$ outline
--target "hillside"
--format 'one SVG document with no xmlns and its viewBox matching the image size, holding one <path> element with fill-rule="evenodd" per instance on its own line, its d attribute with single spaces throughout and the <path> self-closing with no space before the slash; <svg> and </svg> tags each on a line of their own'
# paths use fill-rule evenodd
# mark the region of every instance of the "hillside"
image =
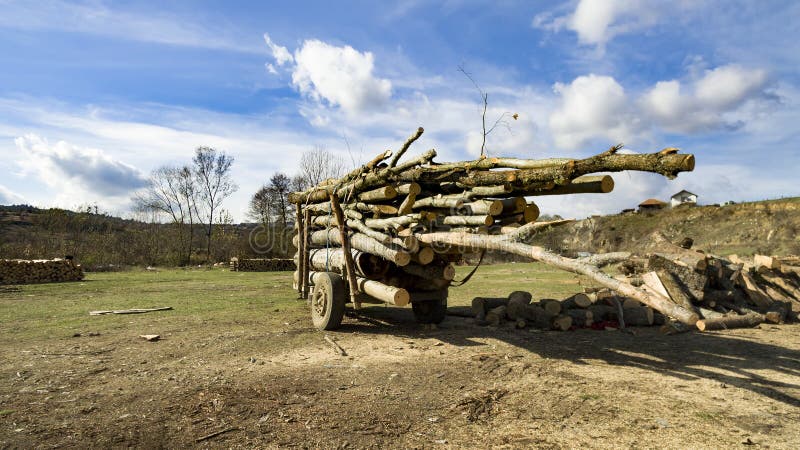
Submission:
<svg viewBox="0 0 800 450">
<path fill-rule="evenodd" d="M 535 243 L 566 253 L 612 251 L 635 251 L 646 237 L 658 229 L 675 241 L 688 237 L 693 238 L 695 248 L 722 255 L 733 254 L 747 255 L 757 253 L 783 255 L 800 253 L 800 197 L 744 203 L 725 206 L 695 206 L 666 209 L 652 213 L 630 213 L 593 217 L 540 234 L 534 239 Z"/>
<path fill-rule="evenodd" d="M 273 236 L 257 236 L 259 248 L 255 249 L 251 242 L 254 225 L 250 224 L 235 225 L 227 224 L 215 225 L 211 258 L 205 255 L 205 228 L 196 223 L 191 237 L 188 226 L 179 227 L 173 224 L 125 219 L 89 211 L 77 212 L 55 208 L 42 209 L 26 205 L 0 206 L 0 258 L 43 259 L 72 255 L 89 270 L 107 270 L 122 266 L 145 266 L 150 265 L 169 266 L 204 263 L 208 261 L 228 261 L 231 256 L 284 256 L 291 251 L 271 240 Z M 191 258 L 187 256 L 191 247 Z"/>
</svg>

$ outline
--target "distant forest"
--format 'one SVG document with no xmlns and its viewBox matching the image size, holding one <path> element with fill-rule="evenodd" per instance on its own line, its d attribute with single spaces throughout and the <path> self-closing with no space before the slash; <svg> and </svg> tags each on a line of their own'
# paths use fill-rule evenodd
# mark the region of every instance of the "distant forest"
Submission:
<svg viewBox="0 0 800 450">
<path fill-rule="evenodd" d="M 185 239 L 188 225 L 120 218 L 98 213 L 92 207 L 78 212 L 60 209 L 41 209 L 26 205 L 0 206 L 0 259 L 44 259 L 72 255 L 89 270 L 110 270 L 118 267 L 133 266 L 173 266 L 227 261 L 232 257 L 291 257 L 295 251 L 286 237 L 288 230 L 277 224 L 268 229 L 260 224 L 243 224 L 219 223 L 214 225 L 214 239 L 211 256 L 206 253 L 204 225 L 196 223 L 190 260 L 186 260 Z"/>
</svg>

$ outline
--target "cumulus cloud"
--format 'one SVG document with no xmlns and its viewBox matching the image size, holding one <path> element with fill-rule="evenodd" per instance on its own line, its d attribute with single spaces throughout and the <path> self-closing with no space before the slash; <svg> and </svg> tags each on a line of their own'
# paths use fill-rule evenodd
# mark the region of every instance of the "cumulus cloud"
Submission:
<svg viewBox="0 0 800 450">
<path fill-rule="evenodd" d="M 556 94 L 561 96 L 560 106 L 549 116 L 549 125 L 556 145 L 567 148 L 576 148 L 593 138 L 604 137 L 612 141 L 625 140 L 631 136 L 638 125 L 636 120 L 630 112 L 629 101 L 624 89 L 613 77 L 590 74 L 591 75 L 577 77 L 570 84 L 556 83 L 553 88 Z"/>
<path fill-rule="evenodd" d="M 130 192 L 145 185 L 145 178 L 138 169 L 114 159 L 100 150 L 76 146 L 63 141 L 52 145 L 46 140 L 32 133 L 15 139 L 16 148 L 25 158 L 19 162 L 25 173 L 36 175 L 40 180 L 49 186 L 68 192 L 80 191 L 102 197 L 114 197 L 127 196 Z"/>
<path fill-rule="evenodd" d="M 605 45 L 616 36 L 656 25 L 678 11 L 684 14 L 688 9 L 696 8 L 703 2 L 699 0 L 690 1 L 686 0 L 665 1 L 661 0 L 580 0 L 573 11 L 567 14 L 555 15 L 551 12 L 540 13 L 533 19 L 532 26 L 538 28 L 556 32 L 566 29 L 575 32 L 581 44 L 594 45 L 602 51 Z"/>
<path fill-rule="evenodd" d="M 265 39 L 272 52 L 276 64 L 280 67 L 286 67 L 291 71 L 292 85 L 303 95 L 317 102 L 340 108 L 347 113 L 357 113 L 374 109 L 386 103 L 392 96 L 392 83 L 387 79 L 380 78 L 374 75 L 374 55 L 370 52 L 361 52 L 348 45 L 338 47 L 316 39 L 304 41 L 301 47 L 295 50 L 294 56 L 284 47 L 277 45 L 265 34 Z M 268 64 L 267 69 L 272 73 L 277 73 L 275 66 Z"/>
<path fill-rule="evenodd" d="M 757 69 L 748 69 L 735 65 L 728 65 L 706 71 L 703 76 L 685 86 L 678 80 L 661 81 L 643 95 L 640 101 L 644 113 L 648 114 L 654 121 L 669 131 L 689 133 L 723 127 L 734 128 L 742 124 L 728 119 L 727 114 L 735 111 L 746 102 L 751 100 L 764 99 L 770 97 L 763 91 L 768 81 L 765 71 Z"/>
<path fill-rule="evenodd" d="M 767 92 L 768 80 L 766 72 L 760 69 L 748 69 L 735 65 L 727 65 L 708 70 L 686 82 L 675 80 L 660 81 L 638 95 L 626 93 L 624 89 L 614 78 L 607 76 L 588 75 L 578 77 L 568 84 L 556 83 L 553 90 L 560 96 L 560 105 L 550 114 L 549 125 L 555 144 L 565 148 L 576 148 L 595 138 L 604 138 L 614 142 L 643 136 L 650 131 L 663 131 L 692 134 L 722 129 L 737 129 L 753 119 L 753 112 L 744 107 L 749 104 L 768 106 L 775 96 Z"/>
<path fill-rule="evenodd" d="M 24 198 L 20 195 L 12 191 L 6 187 L 0 184 L 0 204 L 3 205 L 18 204 L 24 202 Z"/>
</svg>

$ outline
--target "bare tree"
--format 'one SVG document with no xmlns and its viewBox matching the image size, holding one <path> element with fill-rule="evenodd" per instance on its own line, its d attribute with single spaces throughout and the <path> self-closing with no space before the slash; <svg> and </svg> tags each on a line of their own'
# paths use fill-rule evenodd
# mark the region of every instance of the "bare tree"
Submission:
<svg viewBox="0 0 800 450">
<path fill-rule="evenodd" d="M 458 70 L 461 72 L 470 80 L 481 96 L 483 108 L 481 117 L 482 121 L 482 131 L 481 158 L 485 158 L 485 148 L 487 136 L 493 132 L 498 126 L 502 126 L 506 128 L 511 132 L 510 123 L 506 120 L 506 116 L 509 116 L 516 120 L 518 119 L 518 114 L 514 113 L 513 115 L 509 112 L 503 112 L 491 126 L 487 128 L 486 118 L 488 106 L 488 94 L 479 86 L 470 73 L 468 73 L 462 65 L 458 65 Z"/>
<path fill-rule="evenodd" d="M 189 217 L 195 217 L 196 209 L 196 190 L 187 186 L 186 167 L 180 168 L 164 166 L 152 171 L 144 190 L 136 194 L 134 201 L 136 209 L 143 211 L 156 211 L 167 215 L 172 222 L 177 227 L 181 248 L 186 248 L 185 259 L 182 251 L 179 257 L 182 263 L 188 263 L 191 256 L 191 241 L 186 242 L 186 222 Z M 193 185 L 191 174 L 189 172 L 188 183 Z"/>
<path fill-rule="evenodd" d="M 237 191 L 238 187 L 231 177 L 231 167 L 234 159 L 225 153 L 209 147 L 198 147 L 193 158 L 194 173 L 200 189 L 200 197 L 204 206 L 206 218 L 207 258 L 211 258 L 211 251 L 214 217 L 216 212 L 224 200 Z"/>
<path fill-rule="evenodd" d="M 308 187 L 314 186 L 327 179 L 334 178 L 339 178 L 343 173 L 344 167 L 340 159 L 338 159 L 329 151 L 322 146 L 317 146 L 312 150 L 307 151 L 302 154 L 300 162 L 300 175 Z"/>
</svg>

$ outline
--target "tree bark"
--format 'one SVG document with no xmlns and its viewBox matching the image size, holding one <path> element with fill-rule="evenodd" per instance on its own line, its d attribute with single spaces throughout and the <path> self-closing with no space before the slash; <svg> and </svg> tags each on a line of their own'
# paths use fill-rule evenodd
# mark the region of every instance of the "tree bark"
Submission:
<svg viewBox="0 0 800 450">
<path fill-rule="evenodd" d="M 700 331 L 720 330 L 738 328 L 748 328 L 756 326 L 764 322 L 764 316 L 760 314 L 747 314 L 745 315 L 740 315 L 726 316 L 721 318 L 700 320 L 695 324 Z"/>
<path fill-rule="evenodd" d="M 410 254 L 406 251 L 393 249 L 361 233 L 355 233 L 350 236 L 351 246 L 356 249 L 365 252 L 377 255 L 400 266 L 406 265 L 410 262 L 411 258 Z M 340 236 L 336 229 L 331 228 L 326 230 L 321 230 L 311 233 L 310 240 L 313 244 L 324 246 L 332 245 L 341 246 Z"/>
</svg>

